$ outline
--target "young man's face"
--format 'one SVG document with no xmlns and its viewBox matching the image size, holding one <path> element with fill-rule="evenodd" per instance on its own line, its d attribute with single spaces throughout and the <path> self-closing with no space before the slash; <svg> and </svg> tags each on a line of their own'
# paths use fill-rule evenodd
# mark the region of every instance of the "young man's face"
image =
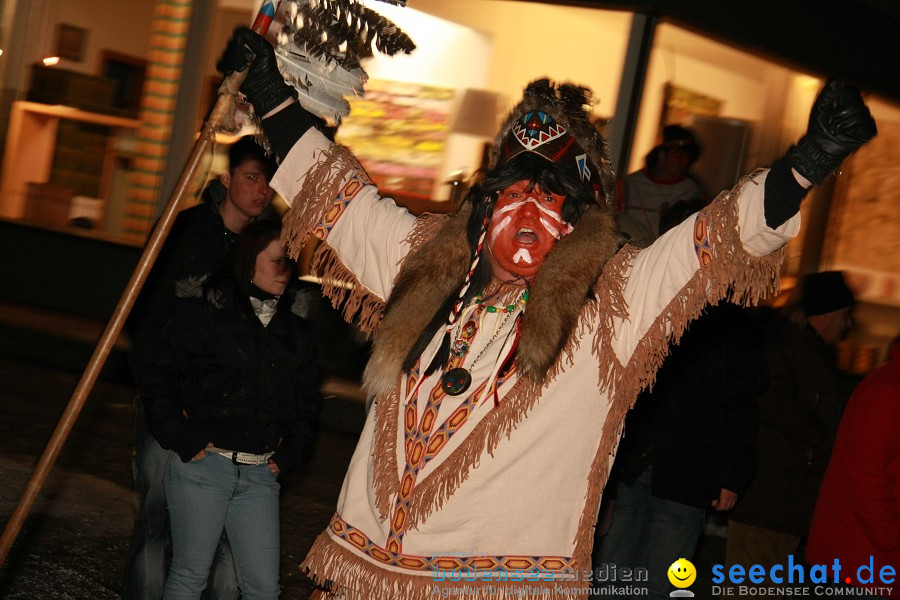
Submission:
<svg viewBox="0 0 900 600">
<path fill-rule="evenodd" d="M 222 173 L 221 182 L 227 189 L 226 202 L 230 203 L 240 214 L 248 218 L 258 217 L 268 206 L 274 195 L 274 190 L 269 187 L 266 170 L 260 161 L 253 159 L 247 159 L 229 173 Z"/>
<path fill-rule="evenodd" d="M 561 213 L 566 196 L 542 191 L 539 186 L 534 186 L 528 181 L 519 181 L 499 193 L 487 235 L 488 256 L 495 276 L 504 281 L 511 281 L 519 279 L 532 279 L 557 241 L 571 230 L 571 226 L 563 220 Z"/>
</svg>

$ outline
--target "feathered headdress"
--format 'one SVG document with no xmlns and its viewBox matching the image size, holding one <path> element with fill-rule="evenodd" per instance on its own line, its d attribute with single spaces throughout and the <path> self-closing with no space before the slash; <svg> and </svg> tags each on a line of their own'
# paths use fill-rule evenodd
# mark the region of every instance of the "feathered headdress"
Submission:
<svg viewBox="0 0 900 600">
<path fill-rule="evenodd" d="M 590 183 L 598 201 L 614 207 L 616 203 L 614 171 L 609 156 L 608 146 L 590 118 L 591 93 L 588 88 L 570 83 L 557 84 L 546 78 L 532 81 L 524 91 L 523 100 L 513 108 L 499 132 L 493 150 L 491 168 L 524 152 L 533 152 L 552 162 L 574 170 L 579 178 Z"/>
<path fill-rule="evenodd" d="M 308 111 L 337 123 L 351 111 L 345 96 L 360 96 L 364 94 L 363 87 L 368 78 L 360 63 L 362 59 L 373 56 L 373 49 L 387 55 L 393 55 L 399 52 L 409 53 L 416 47 L 411 39 L 389 20 L 363 5 L 357 0 L 288 0 L 288 18 L 277 38 L 276 54 L 282 74 L 287 82 L 298 90 L 300 104 Z M 405 0 L 381 0 L 396 5 L 405 5 Z"/>
</svg>

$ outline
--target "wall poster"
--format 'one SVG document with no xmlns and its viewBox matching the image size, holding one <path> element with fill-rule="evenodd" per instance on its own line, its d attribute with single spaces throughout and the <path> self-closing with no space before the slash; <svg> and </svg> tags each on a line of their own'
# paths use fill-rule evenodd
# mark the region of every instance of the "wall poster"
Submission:
<svg viewBox="0 0 900 600">
<path fill-rule="evenodd" d="M 336 135 L 337 141 L 350 148 L 385 195 L 397 194 L 429 199 L 443 163 L 446 142 L 454 106 L 455 89 L 396 81 L 370 80 L 366 85 L 366 96 L 362 98 L 350 98 L 351 114 L 345 118 Z"/>
<path fill-rule="evenodd" d="M 675 124 L 690 127 L 695 115 L 706 116 L 718 116 L 722 105 L 722 101 L 706 95 L 666 82 L 664 89 L 663 103 L 658 135 L 661 138 L 663 128 L 668 125 Z"/>
</svg>

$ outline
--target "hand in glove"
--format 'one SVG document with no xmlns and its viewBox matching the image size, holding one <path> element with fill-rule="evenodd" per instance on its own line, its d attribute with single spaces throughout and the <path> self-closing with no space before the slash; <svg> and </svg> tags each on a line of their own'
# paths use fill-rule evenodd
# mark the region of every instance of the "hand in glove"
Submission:
<svg viewBox="0 0 900 600">
<path fill-rule="evenodd" d="M 878 133 L 875 122 L 857 90 L 843 80 L 830 80 L 813 104 L 807 131 L 797 144 L 789 149 L 785 156 L 787 163 L 809 181 L 819 184 L 831 173 L 836 170 L 847 156 L 872 139 Z"/>
<path fill-rule="evenodd" d="M 249 66 L 250 70 L 240 89 L 247 99 L 252 104 L 257 115 L 262 117 L 287 99 L 296 97 L 296 91 L 291 86 L 287 85 L 279 71 L 273 47 L 266 39 L 248 28 L 243 27 L 237 29 L 216 66 L 217 70 L 227 76 L 234 72 L 241 72 Z"/>
</svg>

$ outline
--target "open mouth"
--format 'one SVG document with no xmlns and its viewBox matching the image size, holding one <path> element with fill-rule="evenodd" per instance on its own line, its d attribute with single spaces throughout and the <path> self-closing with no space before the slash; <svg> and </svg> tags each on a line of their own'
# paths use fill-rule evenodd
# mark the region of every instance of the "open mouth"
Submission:
<svg viewBox="0 0 900 600">
<path fill-rule="evenodd" d="M 517 231 L 515 238 L 518 243 L 525 245 L 535 244 L 538 240 L 538 235 L 530 228 L 526 227 L 522 227 Z"/>
</svg>

